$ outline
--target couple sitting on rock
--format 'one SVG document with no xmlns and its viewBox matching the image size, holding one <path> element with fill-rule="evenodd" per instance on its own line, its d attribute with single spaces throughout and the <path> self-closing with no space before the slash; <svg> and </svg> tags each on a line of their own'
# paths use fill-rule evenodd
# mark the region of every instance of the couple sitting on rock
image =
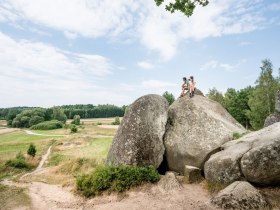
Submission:
<svg viewBox="0 0 280 210">
<path fill-rule="evenodd" d="M 188 92 L 189 92 L 189 96 L 192 97 L 194 96 L 195 86 L 196 82 L 195 84 L 194 78 L 193 76 L 189 76 L 191 77 L 187 79 L 186 77 L 183 77 L 182 91 L 180 97 L 182 97 Z"/>
</svg>

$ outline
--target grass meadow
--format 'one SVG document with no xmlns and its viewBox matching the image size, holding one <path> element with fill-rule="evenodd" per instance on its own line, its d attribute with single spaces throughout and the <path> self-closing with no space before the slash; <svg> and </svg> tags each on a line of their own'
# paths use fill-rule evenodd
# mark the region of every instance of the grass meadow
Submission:
<svg viewBox="0 0 280 210">
<path fill-rule="evenodd" d="M 79 174 L 89 173 L 94 170 L 96 166 L 103 164 L 118 126 L 112 126 L 111 124 L 114 120 L 114 118 L 103 118 L 99 119 L 82 119 L 77 133 L 70 133 L 70 130 L 65 128 L 45 131 L 41 130 L 32 130 L 33 133 L 45 135 L 64 135 L 62 136 L 41 136 L 27 134 L 24 130 L 17 129 L 16 131 L 0 134 L 0 165 L 4 165 L 5 161 L 14 158 L 19 151 L 25 154 L 31 142 L 37 147 L 37 154 L 36 156 L 39 162 L 40 157 L 44 154 L 49 146 L 52 145 L 51 153 L 47 161 L 45 162 L 44 167 L 48 168 L 48 172 L 31 177 L 26 177 L 26 181 L 39 181 L 51 184 L 61 184 L 64 186 L 74 186 L 76 178 Z M 0 179 L 6 177 L 0 174 Z M 67 121 L 68 125 L 71 121 Z M 14 172 L 10 174 L 14 176 Z"/>
</svg>

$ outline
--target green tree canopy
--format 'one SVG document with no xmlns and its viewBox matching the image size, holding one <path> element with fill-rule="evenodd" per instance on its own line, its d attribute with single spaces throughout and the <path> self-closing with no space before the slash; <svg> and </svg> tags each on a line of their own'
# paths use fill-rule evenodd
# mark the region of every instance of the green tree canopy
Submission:
<svg viewBox="0 0 280 210">
<path fill-rule="evenodd" d="M 223 95 L 221 91 L 220 93 L 215 87 L 211 89 L 209 89 L 209 92 L 205 95 L 210 99 L 220 103 L 223 107 L 225 102 L 224 100 L 225 100 Z"/>
<path fill-rule="evenodd" d="M 181 12 L 188 17 L 190 17 L 193 13 L 194 10 L 197 5 L 204 6 L 208 5 L 209 1 L 210 0 L 173 0 L 173 1 L 166 5 L 165 9 L 170 12 L 173 13 L 176 11 L 180 11 Z M 165 0 L 155 0 L 157 6 L 159 6 L 163 4 Z"/>
<path fill-rule="evenodd" d="M 257 81 L 256 82 L 256 87 L 255 89 L 250 96 L 249 99 L 250 112 L 248 112 L 248 116 L 252 125 L 254 129 L 259 129 L 263 127 L 264 123 L 265 120 L 267 116 L 274 112 L 275 106 L 275 96 L 276 92 L 279 87 L 279 82 L 278 78 L 274 78 L 273 73 L 273 66 L 270 60 L 267 59 L 262 61 L 261 72 L 259 77 Z"/>
</svg>

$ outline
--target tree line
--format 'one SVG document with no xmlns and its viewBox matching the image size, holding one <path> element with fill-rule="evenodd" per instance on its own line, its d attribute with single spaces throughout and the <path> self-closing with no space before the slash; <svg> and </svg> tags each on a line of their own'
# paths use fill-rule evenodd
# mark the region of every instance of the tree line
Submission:
<svg viewBox="0 0 280 210">
<path fill-rule="evenodd" d="M 237 121 L 248 129 L 252 129 L 257 130 L 263 128 L 264 122 L 269 115 L 274 112 L 275 108 L 275 97 L 276 93 L 280 88 L 280 68 L 279 70 L 279 74 L 277 77 L 273 76 L 273 64 L 268 58 L 262 61 L 261 71 L 259 76 L 255 83 L 255 86 L 249 86 L 244 88 L 240 90 L 236 90 L 232 88 L 227 89 L 226 93 L 224 94 L 215 88 L 210 89 L 207 95 L 209 98 L 218 102 L 234 117 Z"/>
<path fill-rule="evenodd" d="M 107 105 L 99 105 L 95 106 L 90 104 L 84 105 L 78 104 L 80 105 L 70 105 L 58 106 L 50 108 L 26 107 L 1 108 L 0 109 L 0 119 L 7 120 L 7 125 L 11 127 L 28 128 L 40 123 L 47 121 L 53 120 L 57 120 L 65 123 L 67 119 L 72 119 L 78 115 L 82 118 L 98 118 L 115 117 L 119 116 L 120 117 L 124 116 L 125 110 L 127 106 L 118 107 L 118 106 L 106 104 Z"/>
</svg>

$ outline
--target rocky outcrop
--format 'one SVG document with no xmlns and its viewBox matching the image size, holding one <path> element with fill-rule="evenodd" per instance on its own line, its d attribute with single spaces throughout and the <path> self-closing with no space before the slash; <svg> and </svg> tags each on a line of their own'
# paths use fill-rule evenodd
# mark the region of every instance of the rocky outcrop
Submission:
<svg viewBox="0 0 280 210">
<path fill-rule="evenodd" d="M 160 181 L 158 183 L 159 188 L 160 188 L 165 191 L 171 191 L 178 190 L 182 189 L 182 187 L 178 180 L 177 179 L 174 173 L 167 171 L 165 175 L 161 177 Z"/>
<path fill-rule="evenodd" d="M 164 97 L 157 95 L 147 95 L 138 99 L 130 106 L 121 123 L 115 136 L 106 160 L 106 163 L 112 165 L 124 165 L 145 166 L 154 165 L 157 169 L 163 160 L 164 150 L 163 137 L 167 120 L 167 112 L 169 105 L 167 101 Z"/>
<path fill-rule="evenodd" d="M 278 90 L 276 96 L 275 108 L 275 112 L 276 112 L 280 113 L 280 90 Z"/>
<path fill-rule="evenodd" d="M 275 105 L 275 112 L 271 114 L 271 115 L 266 118 L 264 125 L 264 127 L 266 127 L 278 122 L 280 122 L 280 90 L 278 90 L 277 94 L 276 92 Z"/>
<path fill-rule="evenodd" d="M 272 125 L 256 132 L 250 133 L 237 140 L 226 143 L 222 147 L 223 150 L 211 156 L 209 160 L 205 164 L 204 170 L 205 178 L 213 182 L 219 182 L 230 183 L 239 180 L 245 180 L 263 185 L 280 184 L 280 123 L 276 123 Z"/>
<path fill-rule="evenodd" d="M 264 127 L 267 127 L 275 123 L 280 122 L 280 113 L 274 113 L 270 115 L 266 118 L 264 125 Z"/>
<path fill-rule="evenodd" d="M 218 193 L 218 195 L 214 197 L 211 201 L 213 204 L 220 208 L 225 209 L 229 209 L 236 210 L 234 209 L 250 210 L 254 209 L 254 210 L 258 209 L 262 210 L 267 208 L 268 207 L 267 203 L 261 194 L 252 185 L 247 182 L 240 182 L 238 181 L 233 183 Z"/>
<path fill-rule="evenodd" d="M 205 162 L 214 151 L 219 150 L 219 146 L 232 139 L 233 132 L 237 132 L 241 133 L 246 131 L 220 104 L 200 95 L 195 95 L 193 98 L 185 97 L 180 98 L 171 105 L 168 111 L 168 122 L 164 142 L 166 150 L 166 156 L 169 169 L 183 174 L 185 165 L 191 165 L 202 169 Z"/>
</svg>

